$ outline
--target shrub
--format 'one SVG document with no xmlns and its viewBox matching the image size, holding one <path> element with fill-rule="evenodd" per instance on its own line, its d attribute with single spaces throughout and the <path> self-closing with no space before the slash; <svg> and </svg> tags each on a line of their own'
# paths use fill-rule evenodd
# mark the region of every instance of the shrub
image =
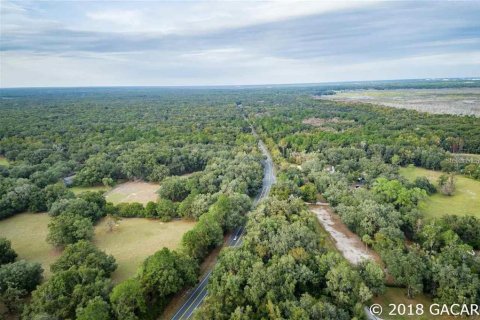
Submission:
<svg viewBox="0 0 480 320">
<path fill-rule="evenodd" d="M 74 244 L 71 244 L 67 246 L 59 259 L 51 265 L 51 271 L 55 273 L 73 268 L 77 269 L 81 267 L 94 268 L 104 271 L 106 277 L 110 276 L 117 266 L 114 257 L 103 252 L 96 248 L 94 244 L 84 240 L 82 240 Z"/>
<path fill-rule="evenodd" d="M 145 217 L 145 210 L 142 204 L 140 203 L 134 202 L 132 203 L 121 203 L 117 205 L 118 215 L 122 217 Z"/>
<path fill-rule="evenodd" d="M 48 226 L 49 232 L 47 239 L 48 242 L 55 246 L 65 246 L 81 240 L 90 240 L 93 236 L 93 226 L 90 219 L 71 213 L 65 213 L 53 218 Z"/>
<path fill-rule="evenodd" d="M 11 248 L 11 243 L 8 239 L 4 238 L 0 238 L 0 265 L 13 262 L 16 259 L 17 255 L 15 251 Z"/>
</svg>

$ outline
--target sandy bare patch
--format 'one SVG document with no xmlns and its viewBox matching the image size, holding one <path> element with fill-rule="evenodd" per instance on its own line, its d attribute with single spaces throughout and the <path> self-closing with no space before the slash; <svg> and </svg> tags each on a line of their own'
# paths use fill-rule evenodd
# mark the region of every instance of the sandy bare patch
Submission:
<svg viewBox="0 0 480 320">
<path fill-rule="evenodd" d="M 333 118 L 324 118 L 310 117 L 312 118 L 307 118 L 302 121 L 303 124 L 309 125 L 317 128 L 323 131 L 334 132 L 342 131 L 346 125 L 349 127 L 355 125 L 355 121 L 351 120 L 347 120 L 335 117 Z"/>
<path fill-rule="evenodd" d="M 138 202 L 144 204 L 148 203 L 150 201 L 156 201 L 158 197 L 156 191 L 160 188 L 160 184 L 149 183 L 141 181 L 130 181 L 118 185 L 110 191 L 106 193 L 105 197 L 107 201 L 111 202 L 115 204 L 126 202 Z"/>
<path fill-rule="evenodd" d="M 318 127 L 320 127 L 328 123 L 352 123 L 355 121 L 351 120 L 347 120 L 341 119 L 336 117 L 327 119 L 321 118 L 311 117 L 313 118 L 308 118 L 303 120 L 302 123 Z"/>
<path fill-rule="evenodd" d="M 389 107 L 411 109 L 424 112 L 443 114 L 450 114 L 473 115 L 480 116 L 480 88 L 447 88 L 445 89 L 403 89 L 381 90 L 367 89 L 369 90 L 350 90 L 340 91 L 333 95 L 316 96 L 315 99 L 324 99 L 347 102 L 351 102 L 370 103 L 384 105 Z"/>
<path fill-rule="evenodd" d="M 366 248 L 360 238 L 346 227 L 337 215 L 332 213 L 327 209 L 329 207 L 322 205 L 309 205 L 310 209 L 316 216 L 318 220 L 326 231 L 331 235 L 337 248 L 347 260 L 354 264 L 357 264 L 365 259 L 370 259 L 378 261 L 377 255 L 371 250 Z"/>
</svg>

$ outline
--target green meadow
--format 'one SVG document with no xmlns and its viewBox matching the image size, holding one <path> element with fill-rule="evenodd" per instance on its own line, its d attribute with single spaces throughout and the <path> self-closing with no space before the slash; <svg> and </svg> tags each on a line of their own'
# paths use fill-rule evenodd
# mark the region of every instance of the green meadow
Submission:
<svg viewBox="0 0 480 320">
<path fill-rule="evenodd" d="M 428 197 L 428 198 L 420 203 L 420 208 L 426 217 L 436 217 L 448 214 L 459 215 L 473 215 L 480 218 L 480 181 L 475 180 L 461 175 L 456 175 L 456 189 L 453 196 L 448 196 L 438 193 Z M 435 185 L 437 185 L 437 180 L 444 172 L 429 170 L 412 166 L 408 166 L 400 169 L 400 174 L 412 182 L 416 177 L 425 176 Z"/>
</svg>

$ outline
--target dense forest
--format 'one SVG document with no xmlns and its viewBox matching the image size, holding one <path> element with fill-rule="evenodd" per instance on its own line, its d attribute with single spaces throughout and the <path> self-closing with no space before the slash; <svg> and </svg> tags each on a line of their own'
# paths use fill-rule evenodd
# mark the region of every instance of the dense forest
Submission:
<svg viewBox="0 0 480 320">
<path fill-rule="evenodd" d="M 269 146 L 279 169 L 279 178 L 272 191 L 273 200 L 250 214 L 247 226 L 248 234 L 242 250 L 227 250 L 220 259 L 209 287 L 211 293 L 197 319 L 239 319 L 262 318 L 317 319 L 347 319 L 364 317 L 358 305 L 383 292 L 385 279 L 382 269 L 376 263 L 362 263 L 355 268 L 343 270 L 332 255 L 326 261 L 333 263 L 334 268 L 327 268 L 309 236 L 312 231 L 296 229 L 298 213 L 286 204 L 280 205 L 275 202 L 300 200 L 315 202 L 319 193 L 330 204 L 348 228 L 356 233 L 366 245 L 374 249 L 380 256 L 391 285 L 406 288 L 406 296 L 410 299 L 423 292 L 439 304 L 480 304 L 480 258 L 474 252 L 480 248 L 480 220 L 473 216 L 448 216 L 448 207 L 434 219 L 426 219 L 419 209 L 419 203 L 432 193 L 443 192 L 452 172 L 462 173 L 474 179 L 480 179 L 480 166 L 478 161 L 457 161 L 456 153 L 480 154 L 480 119 L 468 116 L 435 115 L 368 105 L 337 103 L 316 99 L 312 96 L 298 95 L 291 101 L 276 100 L 274 105 L 261 101 L 244 102 L 245 108 L 258 131 Z M 412 183 L 399 174 L 399 168 L 408 164 L 446 172 L 437 187 L 424 177 L 419 177 Z M 272 215 L 287 225 L 284 230 L 281 223 L 272 222 Z M 278 252 L 274 249 L 288 244 L 287 250 Z M 311 266 L 310 259 L 318 259 Z M 286 261 L 290 261 L 290 267 L 285 267 Z M 312 282 L 315 290 L 309 290 Z"/>
<path fill-rule="evenodd" d="M 436 115 L 362 104 L 348 104 L 315 99 L 317 94 L 344 88 L 357 88 L 358 84 L 197 89 L 189 88 L 131 88 L 19 89 L 1 90 L 0 123 L 0 156 L 5 160 L 0 166 L 0 221 L 23 212 L 47 212 L 51 217 L 47 241 L 62 252 L 51 268 L 52 276 L 44 281 L 40 264 L 19 259 L 9 240 L 0 237 L 0 297 L 9 314 L 22 315 L 22 319 L 156 319 L 179 291 L 197 284 L 200 263 L 223 242 L 224 236 L 240 225 L 247 225 L 241 247 L 222 249 L 208 286 L 209 297 L 195 316 L 200 319 L 360 319 L 364 317 L 364 305 L 384 292 L 387 275 L 412 298 L 423 292 L 439 303 L 480 303 L 480 260 L 471 250 L 480 250 L 480 221 L 474 217 L 445 215 L 437 219 L 425 219 L 417 205 L 432 192 L 448 192 L 451 174 L 456 173 L 480 180 L 480 163 L 460 160 L 466 154 L 480 154 L 480 119 L 472 116 Z M 99 250 L 92 242 L 94 225 L 103 217 L 140 217 L 165 221 L 184 219 L 197 221 L 196 227 L 184 234 L 179 250 L 160 249 L 143 262 L 134 277 L 115 285 L 110 276 L 118 266 L 114 257 Z M 352 266 L 338 253 L 327 247 L 315 219 L 304 202 L 316 202 L 318 194 L 327 201 L 347 226 L 380 255 L 383 267 L 371 261 Z M 110 186 L 135 179 L 160 183 L 159 200 L 145 205 L 138 203 L 109 204 L 99 192 L 72 193 L 71 186 Z M 254 208 L 252 203 L 262 184 L 262 157 L 249 124 L 254 126 L 275 160 L 278 179 L 269 198 Z M 438 187 L 421 178 L 412 182 L 399 175 L 399 167 L 409 165 L 444 171 L 445 176 Z M 366 83 L 367 88 L 465 87 L 459 79 L 449 82 Z"/>
<path fill-rule="evenodd" d="M 48 212 L 51 217 L 47 241 L 64 252 L 51 268 L 52 277 L 42 282 L 42 269 L 39 264 L 18 260 L 8 240 L 2 239 L 2 260 L 0 290 L 3 302 L 11 313 L 22 313 L 25 319 L 42 318 L 47 315 L 53 319 L 90 319 L 94 313 L 97 319 L 155 319 L 175 293 L 197 281 L 199 264 L 208 253 L 223 242 L 223 235 L 242 224 L 262 181 L 261 156 L 249 126 L 232 101 L 223 100 L 219 94 L 213 101 L 207 93 L 160 90 L 134 90 L 130 92 L 88 89 L 84 90 L 25 91 L 19 94 L 14 90 L 2 98 L 0 153 L 9 163 L 1 167 L 0 188 L 0 218 L 6 218 L 20 212 Z M 134 278 L 114 286 L 109 276 L 117 268 L 114 258 L 100 251 L 91 243 L 94 225 L 105 216 L 115 219 L 122 217 L 143 217 L 168 221 L 175 218 L 198 220 L 196 226 L 184 235 L 180 252 L 158 248 L 158 252 L 145 261 Z M 161 182 L 158 201 L 144 205 L 134 202 L 115 205 L 106 201 L 102 193 L 89 191 L 76 195 L 70 190 L 71 186 L 113 185 L 127 180 L 139 180 Z M 30 303 L 21 310 L 23 298 L 31 293 Z"/>
</svg>

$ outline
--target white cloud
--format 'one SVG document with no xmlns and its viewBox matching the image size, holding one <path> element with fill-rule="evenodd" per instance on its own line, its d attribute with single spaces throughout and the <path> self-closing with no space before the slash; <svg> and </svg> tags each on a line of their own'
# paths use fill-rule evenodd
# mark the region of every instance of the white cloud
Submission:
<svg viewBox="0 0 480 320">
<path fill-rule="evenodd" d="M 122 3 L 127 8 L 112 10 L 106 6 L 101 6 L 93 11 L 89 11 L 85 14 L 93 23 L 82 23 L 79 27 L 85 30 L 97 30 L 118 32 L 123 31 L 172 33 L 179 34 L 193 34 L 225 29 L 242 27 L 293 18 L 297 17 L 375 4 L 375 1 L 290 1 L 231 1 L 167 2 L 132 2 Z M 107 22 L 102 24 L 97 22 Z M 124 28 L 118 29 L 119 26 Z"/>
<path fill-rule="evenodd" d="M 125 26 L 134 26 L 141 25 L 144 19 L 142 11 L 137 10 L 105 10 L 101 11 L 91 12 L 87 13 L 87 17 L 93 20 L 98 21 L 105 22 L 111 24 Z"/>
<path fill-rule="evenodd" d="M 211 85 L 232 84 L 291 83 L 399 78 L 478 76 L 480 72 L 480 37 L 478 17 L 480 6 L 473 3 L 452 3 L 432 4 L 390 3 L 374 6 L 372 2 L 274 1 L 228 1 L 165 2 L 147 1 L 16 2 L 11 6 L 5 0 L 2 4 L 1 39 L 0 86 L 94 86 L 117 85 Z M 364 8 L 351 8 L 357 6 L 372 6 Z"/>
</svg>

